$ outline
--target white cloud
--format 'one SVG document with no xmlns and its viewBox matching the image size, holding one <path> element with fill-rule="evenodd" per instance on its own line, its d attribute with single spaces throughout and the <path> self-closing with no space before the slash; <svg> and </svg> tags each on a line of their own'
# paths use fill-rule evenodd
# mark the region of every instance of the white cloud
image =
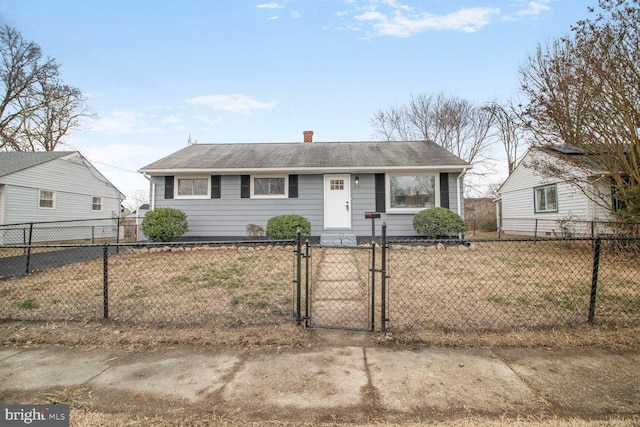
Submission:
<svg viewBox="0 0 640 427">
<path fill-rule="evenodd" d="M 279 18 L 278 15 L 273 15 L 275 16 L 270 16 L 270 17 L 266 19 L 268 20 L 277 20 Z"/>
<path fill-rule="evenodd" d="M 210 117 L 206 115 L 196 115 L 195 118 L 200 122 L 204 124 L 209 125 L 219 123 L 221 122 L 221 118 L 217 117 L 213 119 Z"/>
<path fill-rule="evenodd" d="M 256 6 L 257 8 L 270 9 L 275 9 L 282 8 L 282 5 L 276 2 L 272 2 L 268 3 L 265 3 L 259 4 Z"/>
<path fill-rule="evenodd" d="M 170 115 L 163 118 L 163 123 L 168 123 L 173 124 L 182 122 L 182 118 L 180 116 L 174 115 Z"/>
<path fill-rule="evenodd" d="M 129 111 L 115 111 L 100 117 L 91 127 L 91 132 L 99 133 L 103 133 L 111 135 L 134 134 L 154 132 L 160 132 L 161 128 L 146 124 L 147 116 L 141 113 Z"/>
<path fill-rule="evenodd" d="M 493 15 L 499 14 L 500 10 L 495 8 L 469 8 L 443 15 L 424 13 L 417 14 L 405 13 L 409 10 L 393 1 L 388 1 L 388 4 L 395 4 L 393 13 L 385 14 L 375 10 L 370 10 L 354 17 L 360 21 L 370 23 L 377 34 L 399 37 L 408 37 L 429 30 L 447 30 L 469 32 L 477 31 L 490 23 Z"/>
<path fill-rule="evenodd" d="M 301 17 L 301 13 L 298 11 L 292 11 L 291 13 L 291 17 L 295 18 L 299 18 Z"/>
<path fill-rule="evenodd" d="M 186 103 L 190 104 L 210 107 L 216 110 L 245 114 L 250 114 L 256 110 L 271 110 L 275 108 L 277 104 L 277 101 L 264 102 L 259 101 L 253 97 L 241 94 L 215 94 L 196 97 L 186 100 Z"/>
<path fill-rule="evenodd" d="M 517 12 L 517 16 L 537 16 L 546 11 L 550 10 L 548 4 L 551 0 L 541 0 L 539 1 L 531 1 L 527 3 L 527 8 Z"/>
</svg>

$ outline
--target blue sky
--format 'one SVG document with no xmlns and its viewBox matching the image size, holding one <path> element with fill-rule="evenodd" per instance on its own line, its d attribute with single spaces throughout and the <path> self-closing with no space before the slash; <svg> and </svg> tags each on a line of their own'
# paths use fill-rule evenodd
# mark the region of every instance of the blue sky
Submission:
<svg viewBox="0 0 640 427">
<path fill-rule="evenodd" d="M 188 138 L 201 143 L 234 142 L 301 142 L 303 130 L 314 130 L 314 141 L 358 141 L 374 139 L 370 119 L 376 111 L 407 103 L 412 95 L 444 93 L 478 103 L 501 101 L 518 96 L 519 69 L 538 46 L 568 33 L 571 25 L 588 16 L 587 7 L 596 5 L 596 0 L 282 0 L 278 1 L 230 0 L 139 1 L 129 0 L 0 0 L 0 24 L 17 28 L 25 39 L 38 43 L 45 54 L 59 61 L 63 81 L 82 90 L 98 119 L 85 123 L 85 128 L 69 137 L 70 148 L 82 151 L 125 195 L 148 190 L 147 181 L 134 171 L 187 145 Z M 501 156 L 500 147 L 495 147 L 496 157 Z"/>
</svg>

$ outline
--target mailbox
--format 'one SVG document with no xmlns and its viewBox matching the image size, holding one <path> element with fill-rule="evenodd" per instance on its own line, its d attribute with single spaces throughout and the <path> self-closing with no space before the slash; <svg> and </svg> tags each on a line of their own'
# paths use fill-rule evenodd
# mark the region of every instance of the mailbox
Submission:
<svg viewBox="0 0 640 427">
<path fill-rule="evenodd" d="M 378 212 L 365 212 L 365 218 L 368 219 L 374 219 L 382 217 L 380 216 L 382 215 Z"/>
</svg>

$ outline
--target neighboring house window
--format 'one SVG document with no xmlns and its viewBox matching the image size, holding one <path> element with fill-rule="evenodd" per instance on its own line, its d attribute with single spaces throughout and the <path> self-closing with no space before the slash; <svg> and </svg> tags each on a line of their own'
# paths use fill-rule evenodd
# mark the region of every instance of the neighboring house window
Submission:
<svg viewBox="0 0 640 427">
<path fill-rule="evenodd" d="M 437 184 L 435 175 L 398 175 L 388 174 L 388 212 L 417 212 L 424 209 L 436 207 Z"/>
<path fill-rule="evenodd" d="M 92 201 L 91 210 L 94 211 L 102 211 L 102 197 L 92 197 Z"/>
<path fill-rule="evenodd" d="M 53 209 L 55 206 L 55 192 L 43 190 L 39 190 L 39 208 L 48 209 Z"/>
<path fill-rule="evenodd" d="M 558 210 L 557 188 L 556 183 L 552 185 L 546 185 L 548 186 L 534 188 L 534 199 L 535 213 L 555 212 L 559 211 Z"/>
<path fill-rule="evenodd" d="M 210 186 L 209 181 L 209 177 L 176 177 L 177 185 L 176 198 L 208 198 Z"/>
<path fill-rule="evenodd" d="M 253 176 L 251 182 L 251 191 L 252 197 L 259 198 L 278 198 L 287 197 L 287 193 L 288 185 L 287 176 Z"/>
</svg>

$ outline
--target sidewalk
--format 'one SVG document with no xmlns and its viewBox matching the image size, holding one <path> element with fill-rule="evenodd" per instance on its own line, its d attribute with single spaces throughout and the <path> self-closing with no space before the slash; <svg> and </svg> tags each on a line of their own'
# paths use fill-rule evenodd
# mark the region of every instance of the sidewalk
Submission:
<svg viewBox="0 0 640 427">
<path fill-rule="evenodd" d="M 46 396 L 65 390 L 80 389 L 90 396 L 92 410 L 100 411 L 175 415 L 198 412 L 250 419 L 308 420 L 341 417 L 357 420 L 389 416 L 399 419 L 435 417 L 442 418 L 468 415 L 507 416 L 527 415 L 596 416 L 640 414 L 640 351 L 616 352 L 603 350 L 491 349 L 387 348 L 355 344 L 344 346 L 328 343 L 308 348 L 205 349 L 184 347 L 133 353 L 120 349 L 47 348 L 31 349 L 0 347 L 0 403 L 46 403 Z"/>
</svg>

